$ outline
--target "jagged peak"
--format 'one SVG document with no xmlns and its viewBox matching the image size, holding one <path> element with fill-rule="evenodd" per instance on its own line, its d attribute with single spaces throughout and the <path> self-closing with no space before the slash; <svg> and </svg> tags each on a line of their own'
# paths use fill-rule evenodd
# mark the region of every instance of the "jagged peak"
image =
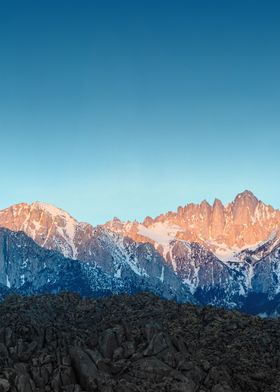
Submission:
<svg viewBox="0 0 280 392">
<path fill-rule="evenodd" d="M 153 218 L 149 216 L 148 216 L 144 219 L 143 224 L 144 226 L 148 226 L 154 222 Z"/>
<path fill-rule="evenodd" d="M 234 201 L 236 201 L 242 199 L 250 199 L 258 202 L 259 201 L 252 191 L 248 190 L 244 190 L 244 191 L 240 193 L 236 196 Z"/>
<path fill-rule="evenodd" d="M 121 220 L 117 217 L 116 216 L 112 218 L 114 219 L 110 220 L 113 222 L 121 222 Z"/>
<path fill-rule="evenodd" d="M 216 207 L 223 207 L 223 204 L 221 200 L 217 198 L 215 198 L 213 205 L 214 209 Z"/>
<path fill-rule="evenodd" d="M 207 200 L 205 198 L 200 204 L 201 208 L 202 207 L 210 208 L 211 206 Z"/>
</svg>

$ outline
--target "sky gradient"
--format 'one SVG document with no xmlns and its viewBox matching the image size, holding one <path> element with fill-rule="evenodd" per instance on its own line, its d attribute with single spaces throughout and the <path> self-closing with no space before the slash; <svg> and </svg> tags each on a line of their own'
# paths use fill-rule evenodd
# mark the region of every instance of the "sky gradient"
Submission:
<svg viewBox="0 0 280 392">
<path fill-rule="evenodd" d="M 1 188 L 0 209 L 22 201 L 31 202 L 37 200 L 51 203 L 63 208 L 80 220 L 98 224 L 117 216 L 123 219 L 142 219 L 147 215 L 153 216 L 189 202 L 212 201 L 216 196 L 226 203 L 244 189 L 250 189 L 263 201 L 280 209 L 280 188 L 279 184 L 280 162 L 279 146 L 280 138 L 280 3 L 276 1 L 143 0 L 139 1 L 75 0 L 0 0 L 0 134 L 1 140 L 0 167 Z"/>
</svg>

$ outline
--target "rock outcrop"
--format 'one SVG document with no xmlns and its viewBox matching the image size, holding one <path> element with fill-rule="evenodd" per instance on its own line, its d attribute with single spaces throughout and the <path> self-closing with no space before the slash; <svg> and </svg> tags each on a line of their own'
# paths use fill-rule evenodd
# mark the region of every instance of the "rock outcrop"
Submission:
<svg viewBox="0 0 280 392">
<path fill-rule="evenodd" d="M 122 295 L 95 300 L 86 299 L 82 300 L 78 295 L 65 293 L 58 295 L 47 295 L 25 298 L 17 296 L 10 296 L 0 304 L 0 392 L 90 392 L 94 391 L 107 392 L 140 392 L 145 391 L 186 392 L 278 392 L 280 388 L 280 320 L 264 320 L 256 317 L 243 315 L 235 311 L 228 311 L 209 307 L 201 308 L 191 305 L 165 301 L 149 294 L 140 294 L 133 296 Z"/>
</svg>

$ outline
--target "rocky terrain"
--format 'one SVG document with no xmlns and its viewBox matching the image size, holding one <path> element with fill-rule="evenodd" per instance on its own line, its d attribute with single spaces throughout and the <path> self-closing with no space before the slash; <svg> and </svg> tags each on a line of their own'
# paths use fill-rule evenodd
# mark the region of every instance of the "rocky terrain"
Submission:
<svg viewBox="0 0 280 392">
<path fill-rule="evenodd" d="M 123 295 L 97 299 L 81 299 L 78 295 L 66 293 L 58 295 L 46 295 L 31 297 L 10 296 L 0 304 L 0 392 L 48 392 L 52 391 L 79 392 L 83 391 L 122 392 L 158 391 L 179 392 L 275 392 L 280 390 L 280 321 L 243 315 L 235 311 L 229 311 L 165 301 L 150 294 L 140 294 L 133 296 Z"/>
</svg>

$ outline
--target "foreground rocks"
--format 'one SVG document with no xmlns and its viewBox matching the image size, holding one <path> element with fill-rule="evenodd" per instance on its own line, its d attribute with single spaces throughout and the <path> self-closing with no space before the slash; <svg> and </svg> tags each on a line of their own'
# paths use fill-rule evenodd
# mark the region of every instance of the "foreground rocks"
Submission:
<svg viewBox="0 0 280 392">
<path fill-rule="evenodd" d="M 84 391 L 121 392 L 159 391 L 174 392 L 251 392 L 280 391 L 280 320 L 267 320 L 209 307 L 201 308 L 186 304 L 180 305 L 173 302 L 164 301 L 149 294 L 139 294 L 135 296 L 115 296 L 96 300 L 88 299 L 83 300 L 76 294 L 63 294 L 24 298 L 15 296 L 9 297 L 0 305 L 0 392 L 36 392 L 51 391 L 80 392 Z"/>
</svg>

